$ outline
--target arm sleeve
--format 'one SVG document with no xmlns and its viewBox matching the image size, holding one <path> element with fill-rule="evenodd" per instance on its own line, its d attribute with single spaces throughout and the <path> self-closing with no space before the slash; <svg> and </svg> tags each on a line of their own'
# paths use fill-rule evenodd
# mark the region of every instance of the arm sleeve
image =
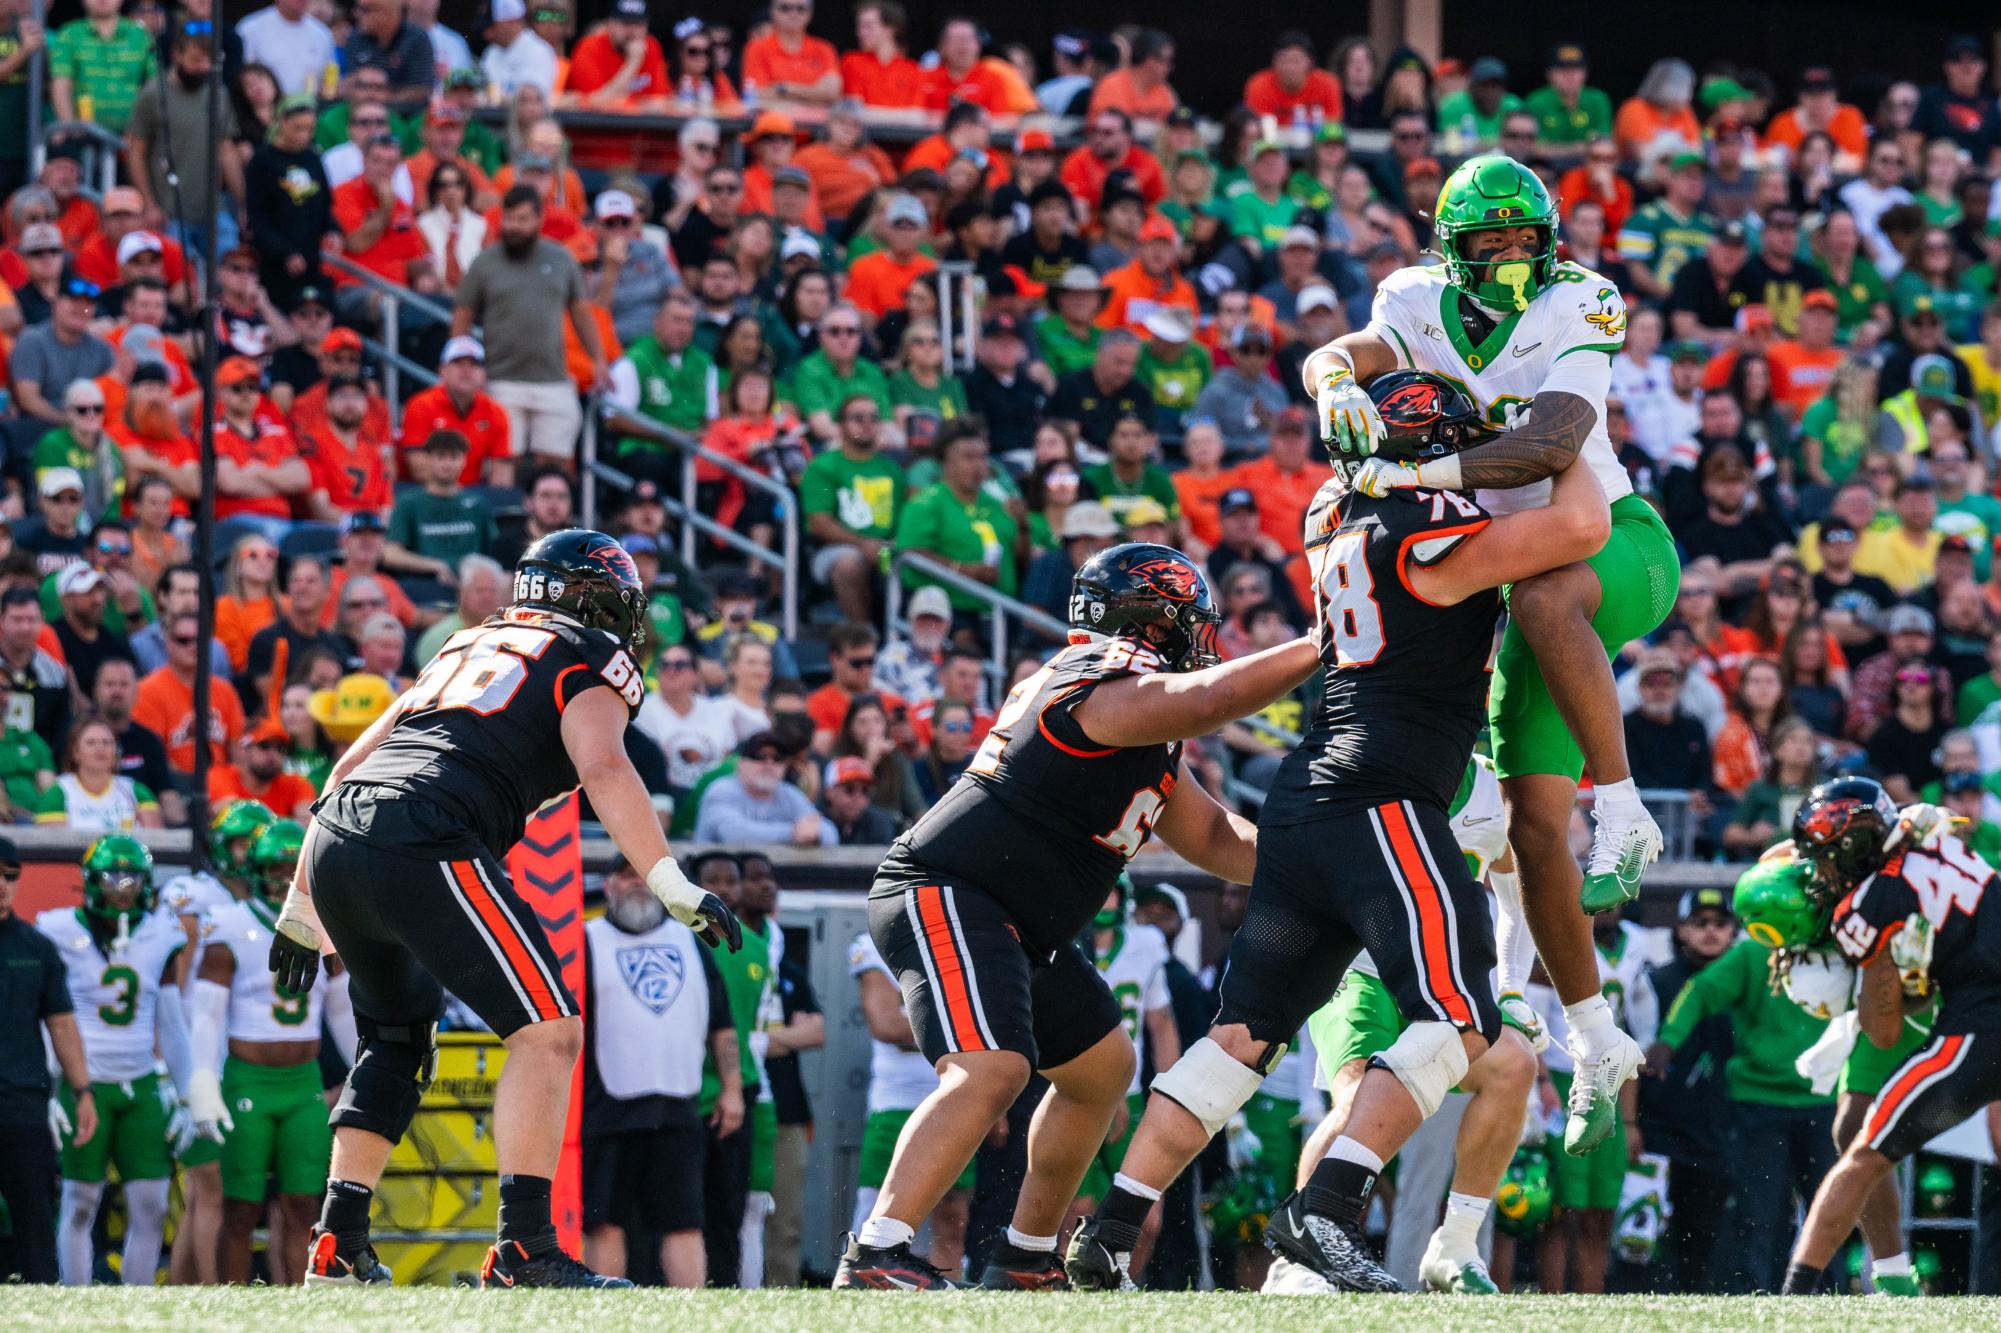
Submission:
<svg viewBox="0 0 2001 1333">
<path fill-rule="evenodd" d="M 1488 877 L 1494 889 L 1499 909 L 1496 925 L 1497 962 L 1497 990 L 1501 993 L 1525 994 L 1536 957 L 1535 945 L 1523 914 L 1518 873 L 1492 871 Z"/>
<path fill-rule="evenodd" d="M 230 994 L 229 988 L 212 981 L 195 979 L 191 1001 L 190 1067 L 219 1075 L 226 1046 L 227 1013 Z"/>
<path fill-rule="evenodd" d="M 355 1057 L 358 1036 L 351 994 L 349 973 L 344 967 L 340 972 L 327 977 L 324 995 L 324 1016 L 326 1026 L 343 1061 L 351 1066 Z"/>
<path fill-rule="evenodd" d="M 158 1041 L 161 1055 L 177 1092 L 184 1098 L 187 1094 L 194 1056 L 182 1002 L 182 991 L 170 982 L 162 982 L 158 1002 Z"/>
<path fill-rule="evenodd" d="M 1701 1021 L 1728 1009 L 1741 980 L 1743 952 L 1732 949 L 1691 978 L 1677 996 L 1659 1030 L 1659 1040 L 1677 1048 Z"/>
</svg>

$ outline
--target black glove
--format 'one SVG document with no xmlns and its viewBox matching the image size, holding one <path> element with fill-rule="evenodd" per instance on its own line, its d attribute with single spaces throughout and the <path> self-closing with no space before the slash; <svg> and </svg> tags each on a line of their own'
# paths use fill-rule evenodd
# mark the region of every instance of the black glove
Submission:
<svg viewBox="0 0 2001 1333">
<path fill-rule="evenodd" d="M 742 931 L 740 923 L 730 908 L 713 893 L 705 893 L 695 911 L 700 924 L 690 923 L 698 937 L 712 947 L 719 947 L 726 942 L 730 952 L 738 952 L 742 946 Z"/>
<path fill-rule="evenodd" d="M 274 975 L 275 990 L 285 998 L 299 998 L 310 992 L 318 972 L 320 956 L 317 946 L 303 944 L 281 931 L 274 931 L 269 956 L 269 969 Z"/>
</svg>

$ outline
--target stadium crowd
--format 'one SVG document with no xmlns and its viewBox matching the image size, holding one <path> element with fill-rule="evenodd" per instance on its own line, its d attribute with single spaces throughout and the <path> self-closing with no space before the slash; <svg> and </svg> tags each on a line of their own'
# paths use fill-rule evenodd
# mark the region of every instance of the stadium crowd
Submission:
<svg viewBox="0 0 2001 1333">
<path fill-rule="evenodd" d="M 0 540 L 0 818 L 104 832 L 185 824 L 197 744 L 213 756 L 206 796 L 303 819 L 335 757 L 450 636 L 506 603 L 513 560 L 534 538 L 577 522 L 586 486 L 653 590 L 647 697 L 627 741 L 672 836 L 731 847 L 886 844 L 966 770 L 1006 694 L 1055 644 L 1019 629 L 1000 679 L 978 584 L 1062 620 L 1077 565 L 1124 539 L 1175 543 L 1207 567 L 1230 657 L 1300 634 L 1313 604 L 1299 519 L 1327 471 L 1298 367 L 1313 348 L 1367 322 L 1375 284 L 1425 254 L 1431 201 L 1457 159 L 1502 150 L 1533 166 L 1561 202 L 1564 254 L 1618 286 L 1632 310 L 1605 414 L 1622 462 L 1680 541 L 1684 567 L 1675 616 L 1618 660 L 1634 773 L 1689 857 L 1750 861 L 1822 776 L 1861 771 L 1969 818 L 1975 848 L 2001 853 L 2001 284 L 2001 112 L 1983 39 L 1954 38 L 1931 70 L 1703 69 L 1664 57 L 1623 102 L 1592 85 L 1585 51 L 1559 43 L 1537 72 L 1284 33 L 1233 107 L 1190 108 L 1174 92 L 1175 38 L 1148 28 L 1058 35 L 1049 63 L 959 17 L 918 35 L 893 0 L 860 3 L 838 49 L 804 0 L 781 0 L 744 33 L 694 17 L 656 26 L 638 0 L 585 27 L 564 5 L 492 0 L 482 34 L 439 25 L 434 0 L 282 0 L 226 28 L 208 0 L 85 0 L 83 16 L 45 33 L 15 0 L 0 0 L 0 352 L 8 366 Z M 1694 1290 L 1770 1287 L 1802 1199 L 1831 1159 L 1831 1105 L 1791 1065 L 1816 1032 L 1763 1020 L 1770 994 L 1705 983 L 1733 948 L 1727 898 L 1691 896 L 1672 934 L 1600 917 L 1603 965 L 1658 1066 L 1611 1166 L 1552 1160 L 1557 1205 L 1532 1264 L 1544 1290 L 1604 1283 L 1627 1152 L 1671 1158 L 1677 1207 L 1663 1259 L 1635 1280 Z M 811 1111 L 770 1059 L 813 1044 L 816 1002 L 775 957 L 761 990 L 718 983 L 744 1055 L 736 1079 L 710 1071 L 707 1223 L 617 1194 L 639 1230 L 664 1233 L 662 1273 L 728 1279 L 765 1218 L 774 1153 L 795 1172 Z M 1309 706 L 1305 693 L 1189 747 L 1206 786 L 1250 811 Z M 40 61 L 51 122 L 88 121 L 124 142 L 116 188 L 91 188 L 84 137 L 53 134 L 30 175 L 28 64 Z M 190 561 L 202 412 L 215 413 L 220 567 Z M 750 904 L 772 883 L 768 858 L 705 856 L 689 873 Z M 695 441 L 695 508 L 763 553 L 681 532 L 682 447 Z M 797 515 L 802 632 L 781 633 L 780 531 Z M 672 114 L 671 133 L 564 128 L 568 108 Z M 797 1281 L 796 1200 L 776 1210 L 765 1273 Z M 870 137 L 891 108 L 925 112 L 928 134 L 906 150 Z M 952 571 L 951 585 L 902 568 L 903 604 L 885 606 L 885 570 L 904 551 Z M 1194 975 L 1167 978 L 1185 1044 L 1206 1018 Z M 384 354 L 435 370 L 436 384 L 391 399 Z M 221 78 L 226 141 L 208 178 L 206 89 Z M 1254 1225 L 1256 1189 L 1221 1185 L 1216 1209 Z M 587 417 L 622 485 L 579 466 Z M 1275 1078 L 1266 1151 L 1298 1137 Z M 211 735 L 195 736 L 192 681 L 215 680 Z M 1175 933 L 1189 906 L 1155 893 L 1147 918 Z M 194 371 L 210 335 L 221 359 L 210 406 Z M 214 579 L 216 640 L 200 643 L 195 608 Z M 870 1030 L 895 1054 L 895 1014 L 870 1012 Z M 964 1216 L 932 1234 L 964 1247 Z"/>
</svg>

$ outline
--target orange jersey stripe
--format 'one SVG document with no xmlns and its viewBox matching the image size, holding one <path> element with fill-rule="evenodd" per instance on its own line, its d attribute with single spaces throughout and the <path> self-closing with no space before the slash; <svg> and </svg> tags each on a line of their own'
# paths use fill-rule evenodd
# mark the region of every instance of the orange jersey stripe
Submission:
<svg viewBox="0 0 2001 1333">
<path fill-rule="evenodd" d="M 1863 1135 L 1863 1142 L 1873 1141 L 1894 1118 L 1900 1105 L 1907 1099 L 1918 1084 L 1953 1061 L 1965 1039 L 1963 1035 L 1944 1037 L 1938 1052 L 1910 1067 L 1880 1094 L 1866 1124 Z"/>
<path fill-rule="evenodd" d="M 1378 808 L 1401 871 L 1406 880 L 1419 917 L 1421 956 L 1417 961 L 1430 987 L 1452 1020 L 1470 1028 L 1476 1026 L 1470 1004 L 1453 983 L 1445 898 L 1439 885 L 1435 882 L 1416 844 L 1416 835 L 1400 804 L 1391 803 Z"/>
<path fill-rule="evenodd" d="M 933 958 L 948 1023 L 954 1036 L 954 1044 L 964 1051 L 984 1051 L 990 1048 L 981 1036 L 973 1011 L 969 979 L 944 909 L 941 888 L 934 885 L 916 889 L 916 899 L 920 925 Z"/>
<path fill-rule="evenodd" d="M 471 861 L 451 862 L 452 871 L 461 888 L 498 943 L 517 981 L 529 999 L 538 1019 L 545 1021 L 562 1016 L 553 994 L 545 983 L 528 946 L 485 886 Z"/>
</svg>

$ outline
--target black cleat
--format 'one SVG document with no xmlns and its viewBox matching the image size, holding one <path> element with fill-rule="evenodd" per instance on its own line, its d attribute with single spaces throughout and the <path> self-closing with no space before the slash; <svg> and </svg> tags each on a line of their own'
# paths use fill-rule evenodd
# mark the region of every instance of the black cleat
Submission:
<svg viewBox="0 0 2001 1333">
<path fill-rule="evenodd" d="M 1131 1252 L 1138 1240 L 1138 1229 L 1095 1216 L 1081 1223 L 1074 1231 L 1063 1266 L 1072 1288 L 1079 1291 L 1136 1290 L 1137 1286 L 1130 1276 Z"/>
<path fill-rule="evenodd" d="M 1294 1262 L 1310 1268 L 1338 1288 L 1358 1292 L 1400 1292 L 1405 1290 L 1370 1254 L 1361 1239 L 1330 1218 L 1307 1211 L 1303 1194 L 1295 1191 L 1271 1215 L 1265 1229 L 1266 1247 Z"/>
<path fill-rule="evenodd" d="M 310 1230 L 308 1259 L 302 1284 L 310 1286 L 391 1285 L 392 1272 L 379 1261 L 365 1231 L 354 1233 L 328 1232 L 316 1224 Z"/>
<path fill-rule="evenodd" d="M 920 1291 L 961 1289 L 965 1284 L 951 1278 L 941 1269 L 912 1253 L 908 1243 L 885 1247 L 865 1246 L 850 1232 L 832 1283 L 833 1288 Z"/>
<path fill-rule="evenodd" d="M 1071 1289 L 1063 1264 L 1053 1251 L 1031 1251 L 1018 1248 L 1004 1239 L 991 1247 L 979 1284 L 981 1288 L 992 1290 L 1061 1291 Z"/>
<path fill-rule="evenodd" d="M 527 1243 L 516 1240 L 499 1241 L 490 1248 L 481 1269 L 481 1288 L 506 1288 L 527 1287 L 612 1289 L 631 1288 L 635 1285 L 627 1279 L 600 1275 L 562 1249 L 551 1231 Z"/>
</svg>

